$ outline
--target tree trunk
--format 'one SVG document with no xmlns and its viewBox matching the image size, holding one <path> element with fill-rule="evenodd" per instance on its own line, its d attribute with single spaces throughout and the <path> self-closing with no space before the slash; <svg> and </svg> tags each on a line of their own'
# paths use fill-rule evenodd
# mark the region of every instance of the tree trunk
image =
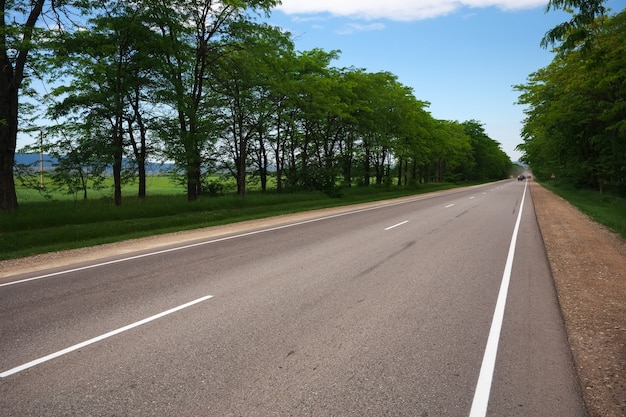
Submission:
<svg viewBox="0 0 626 417">
<path fill-rule="evenodd" d="M 139 184 L 138 187 L 138 198 L 141 199 L 145 199 L 146 195 L 146 171 L 145 160 L 141 160 L 138 167 Z"/>
<path fill-rule="evenodd" d="M 375 164 L 375 169 L 376 185 L 381 186 L 383 183 L 383 178 L 385 174 L 384 171 L 385 167 L 386 151 L 383 147 L 376 155 Z"/>
<path fill-rule="evenodd" d="M 283 166 L 282 161 L 284 157 L 284 152 L 285 150 L 281 140 L 281 125 L 280 114 L 277 122 L 276 145 L 275 157 L 276 169 L 276 189 L 277 193 L 282 193 L 282 172 Z"/>
<path fill-rule="evenodd" d="M 128 120 L 128 133 L 135 158 L 137 164 L 139 180 L 138 189 L 138 198 L 143 200 L 146 196 L 146 184 L 147 176 L 146 171 L 147 149 L 147 133 L 148 129 L 145 124 L 140 109 L 139 101 L 140 99 L 140 94 L 137 87 L 131 100 L 131 104 L 133 108 L 134 118 L 139 130 L 139 142 L 136 143 L 133 132 L 133 120 Z"/>
<path fill-rule="evenodd" d="M 353 142 L 352 138 L 347 138 L 342 145 L 340 143 L 341 164 L 343 181 L 344 185 L 351 187 L 352 177 L 353 151 Z"/>
<path fill-rule="evenodd" d="M 365 148 L 364 171 L 364 184 L 365 186 L 369 186 L 370 184 L 371 170 L 371 153 L 369 145 L 366 143 L 364 143 Z"/>
<path fill-rule="evenodd" d="M 260 150 L 261 154 L 260 173 L 261 188 L 264 193 L 267 189 L 268 175 L 268 168 L 269 160 L 266 149 L 264 145 L 264 141 L 260 139 Z"/>
<path fill-rule="evenodd" d="M 18 205 L 13 170 L 17 138 L 18 102 L 18 97 L 17 90 L 11 87 L 12 72 L 10 66 L 2 64 L 3 69 L 0 73 L 0 86 L 2 93 L 0 96 L 0 203 L 0 211 L 17 211 Z"/>
<path fill-rule="evenodd" d="M 184 139 L 183 141 L 185 156 L 187 183 L 187 201 L 196 201 L 202 192 L 201 173 L 201 158 L 198 141 L 196 137 L 196 124 L 192 119 L 187 125 L 184 113 L 179 111 L 180 128 Z"/>
<path fill-rule="evenodd" d="M 246 192 L 246 159 L 243 152 L 235 162 L 236 164 L 236 173 L 237 191 L 237 195 L 241 196 L 245 196 Z"/>
<path fill-rule="evenodd" d="M 187 172 L 187 201 L 196 201 L 201 193 L 201 162 L 196 158 L 192 158 L 192 160 L 188 161 Z"/>
<path fill-rule="evenodd" d="M 114 153 L 113 166 L 114 188 L 114 202 L 115 206 L 119 206 L 122 204 L 121 177 L 123 154 L 123 144 L 122 133 L 118 131 L 119 132 L 115 132 L 114 147 L 113 151 Z"/>
</svg>

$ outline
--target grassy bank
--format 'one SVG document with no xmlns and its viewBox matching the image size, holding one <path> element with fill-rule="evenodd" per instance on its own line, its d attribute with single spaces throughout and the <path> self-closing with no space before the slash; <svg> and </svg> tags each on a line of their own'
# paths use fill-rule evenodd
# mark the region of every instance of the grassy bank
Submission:
<svg viewBox="0 0 626 417">
<path fill-rule="evenodd" d="M 596 221 L 619 234 L 626 240 L 626 198 L 610 193 L 600 193 L 596 191 L 585 189 L 577 189 L 570 184 L 553 181 L 541 182 L 545 187 L 566 200 Z"/>
<path fill-rule="evenodd" d="M 48 252 L 89 246 L 164 233 L 186 230 L 309 210 L 381 200 L 442 190 L 471 184 L 430 184 L 409 188 L 352 187 L 342 189 L 340 193 L 332 197 L 320 192 L 308 192 L 277 194 L 252 191 L 244 199 L 231 194 L 218 197 L 204 197 L 190 204 L 180 189 L 154 179 L 153 188 L 161 194 L 154 193 L 142 201 L 133 196 L 134 189 L 126 190 L 122 206 L 115 207 L 106 192 L 92 194 L 88 201 L 76 200 L 71 196 L 56 195 L 52 201 L 43 198 L 33 191 L 20 190 L 20 209 L 14 213 L 0 215 L 0 260 L 16 258 Z M 541 184 L 561 196 L 600 223 L 615 231 L 626 240 L 626 199 L 610 194 L 602 194 L 588 190 L 578 190 L 568 185 L 555 182 L 547 182 Z"/>
<path fill-rule="evenodd" d="M 45 200 L 27 190 L 21 190 L 20 209 L 14 213 L 0 215 L 0 259 L 10 259 L 54 251 L 90 246 L 158 234 L 186 230 L 315 209 L 388 199 L 462 186 L 457 184 L 429 184 L 411 188 L 401 188 L 355 187 L 342 189 L 339 194 L 332 197 L 320 192 L 305 192 L 280 194 L 272 193 L 251 192 L 244 198 L 231 195 L 216 197 L 204 197 L 194 202 L 188 202 L 179 188 L 160 189 L 163 194 L 153 195 L 141 200 L 131 196 L 132 190 L 128 191 L 121 206 L 117 207 L 112 204 L 110 197 L 93 195 L 89 200 L 75 200 L 70 196 L 52 200 Z"/>
</svg>

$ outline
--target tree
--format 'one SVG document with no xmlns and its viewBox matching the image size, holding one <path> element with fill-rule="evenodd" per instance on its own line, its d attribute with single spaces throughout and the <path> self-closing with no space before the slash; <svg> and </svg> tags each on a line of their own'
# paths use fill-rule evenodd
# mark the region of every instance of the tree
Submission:
<svg viewBox="0 0 626 417">
<path fill-rule="evenodd" d="M 467 163 L 464 168 L 465 179 L 470 180 L 496 180 L 505 178 L 509 173 L 512 163 L 504 151 L 500 148 L 500 144 L 487 135 L 481 123 L 475 120 L 471 120 L 463 123 L 464 129 L 469 138 L 472 149 L 472 160 Z"/>
<path fill-rule="evenodd" d="M 568 22 L 561 23 L 546 33 L 541 41 L 541 45 L 545 48 L 558 42 L 562 42 L 562 48 L 568 50 L 573 49 L 589 39 L 593 35 L 594 25 L 597 18 L 606 15 L 606 8 L 602 5 L 607 0 L 550 0 L 546 7 L 546 13 L 552 9 L 561 9 L 572 13 L 572 19 Z M 574 13 L 572 9 L 578 9 L 578 13 Z"/>
<path fill-rule="evenodd" d="M 216 95 L 216 103 L 220 103 L 218 110 L 221 127 L 220 136 L 223 152 L 219 152 L 222 164 L 230 171 L 237 183 L 237 195 L 245 196 L 248 170 L 252 162 L 252 155 L 257 152 L 256 159 L 264 190 L 267 180 L 268 155 L 265 147 L 266 139 L 269 134 L 269 121 L 275 111 L 270 100 L 271 90 L 280 71 L 280 54 L 284 52 L 289 53 L 293 47 L 291 40 L 278 29 L 265 25 L 242 23 L 231 28 L 227 48 L 234 50 L 223 53 L 210 70 L 211 78 L 211 94 Z"/>
<path fill-rule="evenodd" d="M 333 184 L 333 173 L 324 169 L 323 143 L 328 137 L 326 136 L 328 119 L 341 108 L 341 100 L 334 88 L 338 86 L 333 76 L 334 70 L 330 68 L 330 62 L 338 56 L 338 51 L 327 52 L 319 49 L 309 51 L 305 51 L 297 56 L 292 82 L 289 83 L 288 97 L 289 117 L 289 135 L 283 137 L 288 155 L 285 159 L 287 167 L 286 174 L 288 185 L 295 188 L 314 189 L 323 189 Z"/>
<path fill-rule="evenodd" d="M 267 137 L 268 143 L 272 156 L 275 167 L 276 189 L 279 193 L 283 191 L 285 166 L 287 166 L 289 144 L 289 139 L 295 129 L 295 116 L 297 109 L 294 102 L 297 95 L 297 87 L 299 83 L 298 72 L 300 61 L 295 51 L 293 42 L 289 35 L 289 43 L 275 49 L 276 55 L 270 54 L 267 63 L 269 71 L 274 76 L 269 79 L 267 100 L 266 104 L 273 110 L 267 114 L 271 119 L 267 121 L 269 131 Z"/>
<path fill-rule="evenodd" d="M 469 137 L 465 132 L 463 125 L 457 121 L 438 120 L 433 131 L 434 146 L 433 147 L 433 157 L 431 160 L 431 170 L 430 174 L 431 180 L 438 182 L 449 180 L 456 180 L 460 179 L 459 170 L 472 160 L 471 154 L 472 150 Z"/>
<path fill-rule="evenodd" d="M 125 160 L 133 160 L 139 176 L 139 197 L 145 197 L 145 165 L 147 154 L 147 127 L 143 115 L 142 102 L 148 88 L 155 87 L 150 75 L 155 73 L 158 66 L 158 39 L 146 20 L 146 11 L 136 4 L 131 6 L 125 3 L 104 4 L 87 22 L 86 29 L 62 35 L 52 48 L 60 52 L 53 55 L 53 61 L 65 77 L 69 76 L 68 83 L 53 89 L 52 94 L 64 99 L 50 109 L 54 118 L 73 117 L 76 122 L 72 125 L 92 138 L 96 135 L 105 136 L 95 142 L 103 146 L 98 154 L 109 155 L 113 170 L 115 206 L 122 204 L 122 177 Z M 93 150 L 93 143 L 88 147 Z"/>
<path fill-rule="evenodd" d="M 626 97 L 626 49 L 626 10 L 616 15 L 603 17 L 603 25 L 597 27 L 593 40 L 584 48 L 570 50 L 560 49 L 549 66 L 531 74 L 526 85 L 516 87 L 521 93 L 519 103 L 527 105 L 523 134 L 524 143 L 517 147 L 524 152 L 524 161 L 528 162 L 537 175 L 546 177 L 554 173 L 557 177 L 566 179 L 578 186 L 589 186 L 602 190 L 608 185 L 625 189 L 626 129 L 626 108 L 624 104 Z"/>
<path fill-rule="evenodd" d="M 0 28 L 0 211 L 13 211 L 18 208 L 18 204 L 13 173 L 13 168 L 17 141 L 18 125 L 19 92 L 26 74 L 26 67 L 29 54 L 33 48 L 38 37 L 36 25 L 43 11 L 45 0 L 38 0 L 31 2 L 14 1 L 8 2 L 2 1 Z"/>
<path fill-rule="evenodd" d="M 52 180 L 56 187 L 76 196 L 81 192 L 83 200 L 88 200 L 88 188 L 102 188 L 105 181 L 107 168 L 110 164 L 110 159 L 101 154 L 103 147 L 98 140 L 99 135 L 94 135 L 95 128 L 85 129 L 85 123 L 77 126 L 68 128 L 67 124 L 73 124 L 69 122 L 63 127 L 52 127 L 48 131 L 64 129 L 61 140 L 44 145 L 45 150 L 53 159 L 53 169 L 50 174 Z M 75 133 L 75 137 L 66 136 L 67 132 Z"/>
<path fill-rule="evenodd" d="M 363 178 L 362 185 L 369 186 L 373 175 L 378 185 L 382 184 L 385 171 L 395 140 L 398 136 L 398 130 L 406 121 L 399 119 L 400 110 L 403 106 L 402 101 L 410 92 L 400 85 L 396 76 L 388 72 L 369 73 L 358 71 L 350 76 L 354 83 L 353 90 L 355 97 L 350 111 L 355 122 L 358 141 L 357 155 L 356 160 L 361 163 L 360 171 Z"/>
<path fill-rule="evenodd" d="M 209 69 L 228 48 L 225 42 L 231 24 L 250 20 L 253 12 L 267 13 L 277 4 L 277 0 L 224 1 L 210 0 L 177 0 L 173 2 L 162 0 L 148 0 L 157 26 L 164 40 L 163 49 L 165 57 L 166 70 L 161 75 L 163 79 L 170 87 L 163 90 L 161 98 L 173 108 L 176 114 L 176 131 L 171 131 L 169 148 L 170 156 L 186 171 L 187 197 L 190 202 L 196 200 L 201 193 L 203 155 L 212 143 L 211 133 L 214 127 L 212 119 L 205 116 L 211 114 L 210 96 L 206 90 L 208 81 Z"/>
</svg>

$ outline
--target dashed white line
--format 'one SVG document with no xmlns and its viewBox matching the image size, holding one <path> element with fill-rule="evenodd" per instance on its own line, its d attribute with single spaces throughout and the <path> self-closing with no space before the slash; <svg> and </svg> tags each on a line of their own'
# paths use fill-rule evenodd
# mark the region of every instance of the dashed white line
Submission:
<svg viewBox="0 0 626 417">
<path fill-rule="evenodd" d="M 526 192 L 526 187 L 525 187 L 511 241 L 499 292 L 483 359 L 472 405 L 469 417 L 484 417 L 486 416 L 496 359 L 500 335 L 503 321 L 504 313 L 514 257 L 517 237 L 521 220 Z"/>
<path fill-rule="evenodd" d="M 389 227 L 388 227 L 383 230 L 387 231 L 397 227 L 405 224 L 408 223 L 408 220 L 407 220 Z"/>
<path fill-rule="evenodd" d="M 0 373 L 0 378 L 5 378 L 45 362 L 51 360 L 100 341 L 160 318 L 212 298 L 213 296 L 209 295 L 195 300 L 163 312 L 131 324 L 77 344 L 56 352 Z"/>
<path fill-rule="evenodd" d="M 445 208 L 449 208 L 454 206 L 456 204 L 449 204 L 445 206 Z"/>
</svg>

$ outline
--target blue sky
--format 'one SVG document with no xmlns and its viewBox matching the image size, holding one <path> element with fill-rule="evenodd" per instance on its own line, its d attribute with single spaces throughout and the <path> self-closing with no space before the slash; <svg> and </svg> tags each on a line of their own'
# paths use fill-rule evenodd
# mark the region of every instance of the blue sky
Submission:
<svg viewBox="0 0 626 417">
<path fill-rule="evenodd" d="M 524 117 L 522 106 L 516 105 L 518 94 L 511 86 L 525 83 L 529 74 L 548 65 L 554 55 L 548 50 L 542 49 L 539 44 L 546 31 L 569 19 L 569 15 L 560 11 L 545 12 L 547 1 L 524 0 L 283 0 L 282 5 L 273 11 L 269 22 L 291 32 L 298 51 L 316 48 L 341 51 L 340 59 L 332 63 L 333 66 L 363 68 L 371 72 L 387 71 L 396 75 L 400 83 L 412 88 L 417 99 L 430 102 L 429 111 L 434 118 L 463 121 L 475 119 L 482 123 L 488 136 L 501 143 L 503 149 L 514 162 L 521 154 L 514 149 L 522 141 L 520 134 Z M 626 6 L 626 0 L 609 0 L 605 5 L 618 12 Z"/>
</svg>

